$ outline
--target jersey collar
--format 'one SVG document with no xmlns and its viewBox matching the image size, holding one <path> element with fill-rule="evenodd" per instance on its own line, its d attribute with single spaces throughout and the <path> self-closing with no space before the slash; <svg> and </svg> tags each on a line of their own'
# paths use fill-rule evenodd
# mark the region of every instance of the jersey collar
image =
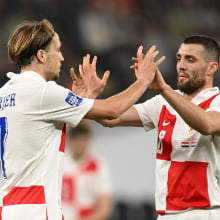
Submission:
<svg viewBox="0 0 220 220">
<path fill-rule="evenodd" d="M 194 104 L 198 104 L 218 93 L 219 93 L 219 88 L 217 87 L 213 87 L 211 88 L 205 89 L 198 93 L 192 100 L 192 101 Z"/>
<path fill-rule="evenodd" d="M 17 74 L 19 73 L 8 72 L 7 75 L 8 78 L 13 79 L 19 77 L 29 77 L 41 80 L 41 81 L 46 82 L 46 80 L 38 73 L 34 71 L 26 71 L 21 73 Z"/>
</svg>

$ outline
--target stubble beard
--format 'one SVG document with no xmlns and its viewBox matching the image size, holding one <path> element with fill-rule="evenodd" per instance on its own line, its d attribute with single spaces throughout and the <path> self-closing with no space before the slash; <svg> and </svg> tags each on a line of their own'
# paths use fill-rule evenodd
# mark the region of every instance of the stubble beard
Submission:
<svg viewBox="0 0 220 220">
<path fill-rule="evenodd" d="M 191 94 L 200 89 L 204 86 L 206 82 L 205 79 L 195 80 L 197 79 L 190 79 L 186 82 L 185 83 L 178 80 L 177 84 L 177 88 L 181 91 L 187 94 Z"/>
</svg>

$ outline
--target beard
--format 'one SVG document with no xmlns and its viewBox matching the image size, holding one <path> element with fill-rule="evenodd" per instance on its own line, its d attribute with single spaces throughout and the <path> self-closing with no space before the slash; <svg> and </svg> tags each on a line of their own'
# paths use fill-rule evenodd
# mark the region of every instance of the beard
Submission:
<svg viewBox="0 0 220 220">
<path fill-rule="evenodd" d="M 195 79 L 195 77 L 192 79 L 187 80 L 189 81 L 183 82 L 182 82 L 178 80 L 177 84 L 177 88 L 181 91 L 187 94 L 191 94 L 203 87 L 205 85 L 206 81 L 205 79 Z"/>
</svg>

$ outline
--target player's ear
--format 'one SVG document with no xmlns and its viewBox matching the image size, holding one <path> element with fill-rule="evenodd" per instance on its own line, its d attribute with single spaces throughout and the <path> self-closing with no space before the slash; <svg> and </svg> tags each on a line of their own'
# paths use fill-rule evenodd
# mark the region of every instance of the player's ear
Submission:
<svg viewBox="0 0 220 220">
<path fill-rule="evenodd" d="M 208 75 L 214 75 L 214 74 L 218 69 L 219 66 L 217 62 L 210 62 L 209 64 L 209 68 Z"/>
<path fill-rule="evenodd" d="M 46 60 L 46 55 L 45 50 L 41 49 L 37 51 L 36 56 L 37 60 L 42 63 L 44 63 Z"/>
</svg>

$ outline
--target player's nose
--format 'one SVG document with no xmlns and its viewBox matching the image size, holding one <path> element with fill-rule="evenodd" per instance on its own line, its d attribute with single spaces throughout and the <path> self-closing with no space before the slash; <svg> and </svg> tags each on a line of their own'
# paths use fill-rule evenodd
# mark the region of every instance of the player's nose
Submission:
<svg viewBox="0 0 220 220">
<path fill-rule="evenodd" d="M 64 61 L 64 57 L 62 53 L 60 59 L 62 63 Z"/>
<path fill-rule="evenodd" d="M 182 59 L 178 61 L 177 64 L 177 69 L 180 70 L 185 70 L 186 68 L 186 62 L 185 64 L 184 59 L 183 61 Z"/>
</svg>

